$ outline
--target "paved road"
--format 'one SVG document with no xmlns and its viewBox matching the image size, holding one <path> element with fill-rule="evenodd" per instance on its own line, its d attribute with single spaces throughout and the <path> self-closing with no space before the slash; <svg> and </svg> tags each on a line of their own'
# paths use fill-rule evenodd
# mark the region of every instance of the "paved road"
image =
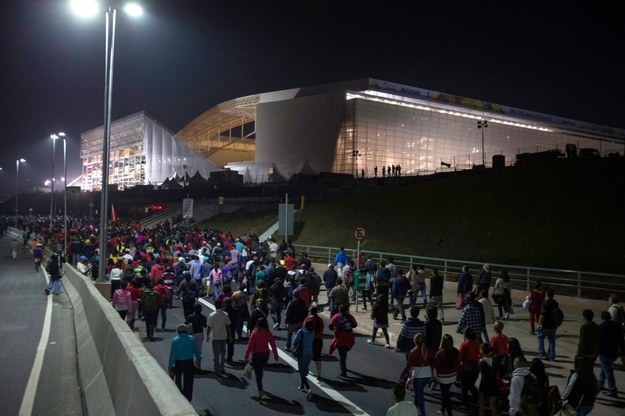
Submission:
<svg viewBox="0 0 625 416">
<path fill-rule="evenodd" d="M 73 312 L 68 297 L 64 294 L 47 297 L 43 291 L 46 283 L 44 273 L 35 271 L 30 254 L 25 249 L 21 248 L 16 260 L 11 257 L 9 245 L 12 240 L 6 236 L 0 239 L 0 349 L 2 356 L 0 363 L 0 402 L 2 406 L 1 415 L 18 415 L 21 407 L 24 414 L 43 415 L 82 415 L 83 409 L 77 377 L 76 360 L 76 347 L 73 324 Z M 46 344 L 42 345 L 40 366 L 41 372 L 37 372 L 37 355 L 48 304 L 50 301 L 50 330 Z M 29 379 L 32 379 L 30 394 L 25 396 Z"/>
<path fill-rule="evenodd" d="M 338 377 L 338 359 L 324 358 L 321 383 L 311 376 L 313 396 L 309 401 L 297 388 L 299 380 L 294 361 L 284 350 L 285 331 L 274 331 L 281 351 L 280 361 L 267 366 L 265 378 L 266 399 L 257 400 L 254 380 L 247 380 L 242 374 L 245 343 L 236 343 L 235 364 L 227 367 L 227 378 L 216 377 L 212 372 L 212 352 L 210 344 L 204 343 L 203 372 L 196 379 L 193 405 L 200 415 L 257 414 L 301 414 L 320 415 L 333 413 L 383 415 L 392 403 L 390 388 L 402 370 L 405 358 L 391 350 L 365 344 L 370 333 L 371 321 L 367 312 L 352 310 L 359 323 L 357 342 L 348 358 L 349 378 Z M 0 361 L 0 398 L 3 404 L 2 414 L 18 414 L 23 401 L 41 337 L 48 299 L 51 303 L 51 326 L 42 361 L 40 378 L 35 387 L 32 414 L 38 415 L 83 414 L 77 378 L 74 333 L 71 304 L 65 295 L 46 297 L 43 293 L 45 275 L 34 271 L 30 255 L 23 250 L 16 261 L 9 257 L 9 238 L 0 239 L 0 301 L 0 347 L 4 359 Z M 591 308 L 597 317 L 607 306 L 605 302 L 556 297 L 566 315 L 566 322 L 558 332 L 557 361 L 546 365 L 552 382 L 563 388 L 575 353 L 582 309 Z M 167 331 L 157 333 L 157 341 L 143 343 L 165 369 L 175 326 L 182 321 L 181 307 L 169 312 Z M 529 359 L 536 355 L 536 339 L 528 334 L 527 314 L 517 306 L 517 313 L 506 322 L 505 334 L 519 338 Z M 454 327 L 460 313 L 453 308 L 454 284 L 450 283 L 445 287 L 446 317 L 444 332 L 452 334 L 457 345 L 461 340 Z M 593 415 L 625 415 L 625 401 L 599 396 Z M 435 414 L 439 399 L 438 391 L 426 392 L 428 414 Z M 625 375 L 620 365 L 615 377 L 621 391 L 625 391 Z M 400 322 L 394 321 L 390 329 L 392 337 L 398 333 Z M 515 304 L 519 304 L 525 294 L 518 292 L 514 294 Z M 145 336 L 144 325 L 139 323 L 138 337 Z M 327 331 L 324 352 L 328 347 L 331 334 Z M 212 307 L 205 302 L 204 313 L 209 314 Z M 322 265 L 316 265 L 318 270 L 323 270 Z"/>
</svg>

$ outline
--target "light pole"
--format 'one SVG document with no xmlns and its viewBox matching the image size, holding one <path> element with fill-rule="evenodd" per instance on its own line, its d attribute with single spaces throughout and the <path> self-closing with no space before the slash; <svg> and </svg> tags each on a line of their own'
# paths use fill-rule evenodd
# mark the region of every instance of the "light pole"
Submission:
<svg viewBox="0 0 625 416">
<path fill-rule="evenodd" d="M 66 251 L 67 243 L 67 159 L 66 155 L 67 155 L 66 149 L 67 151 L 66 135 L 63 131 L 50 136 L 54 144 L 57 139 L 63 139 L 63 160 L 64 172 L 63 181 L 64 213 L 64 224 L 63 228 L 64 230 L 63 251 L 65 255 L 67 255 Z"/>
<path fill-rule="evenodd" d="M 19 169 L 20 163 L 22 163 L 26 162 L 26 160 L 22 158 L 16 160 L 16 193 L 15 220 L 15 228 L 18 228 L 18 216 L 19 208 L 18 204 L 19 188 Z"/>
<path fill-rule="evenodd" d="M 51 173 L 51 184 L 50 211 L 50 222 L 49 220 L 50 233 L 52 233 L 53 222 L 54 208 L 54 167 L 55 145 L 56 141 L 54 138 L 52 141 L 52 150 Z"/>
<path fill-rule="evenodd" d="M 481 129 L 482 149 L 481 151 L 482 155 L 482 166 L 485 167 L 485 163 L 484 142 L 484 130 L 489 127 L 488 126 L 487 120 L 478 120 L 477 123 L 477 129 Z"/>
<path fill-rule="evenodd" d="M 97 281 L 102 281 L 105 275 L 107 255 L 108 199 L 108 187 L 109 165 L 111 116 L 113 80 L 115 33 L 117 9 L 109 3 L 106 8 L 105 15 L 105 66 L 104 109 L 103 144 L 102 163 L 101 199 L 100 212 L 99 243 L 100 252 Z M 84 16 L 95 16 L 99 10 L 99 4 L 94 0 L 72 0 L 71 5 L 77 14 Z M 131 16 L 140 16 L 142 12 L 142 7 L 135 3 L 129 3 L 124 6 L 124 11 Z"/>
</svg>

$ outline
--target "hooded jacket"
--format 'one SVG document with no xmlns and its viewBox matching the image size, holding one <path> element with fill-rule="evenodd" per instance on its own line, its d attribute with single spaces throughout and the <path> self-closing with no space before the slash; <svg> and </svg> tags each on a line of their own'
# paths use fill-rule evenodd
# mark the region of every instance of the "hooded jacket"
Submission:
<svg viewBox="0 0 625 416">
<path fill-rule="evenodd" d="M 519 367 L 513 371 L 510 385 L 509 402 L 509 415 L 516 415 L 519 409 L 525 378 L 530 372 L 529 368 L 525 367 Z"/>
</svg>

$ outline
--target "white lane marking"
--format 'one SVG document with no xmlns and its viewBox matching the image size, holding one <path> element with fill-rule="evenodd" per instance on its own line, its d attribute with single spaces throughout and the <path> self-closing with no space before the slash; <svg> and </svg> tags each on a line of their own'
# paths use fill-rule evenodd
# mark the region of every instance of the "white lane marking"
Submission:
<svg viewBox="0 0 625 416">
<path fill-rule="evenodd" d="M 46 349 L 49 338 L 51 326 L 51 317 L 53 302 L 53 295 L 48 295 L 47 300 L 46 311 L 41 336 L 36 355 L 20 408 L 19 413 L 20 416 L 31 416 L 38 385 Z M 44 273 L 46 284 L 48 284 L 49 277 L 46 271 L 44 269 Z"/>
<path fill-rule="evenodd" d="M 307 377 L 308 381 L 316 386 L 332 399 L 341 405 L 353 415 L 365 416 L 369 416 L 368 413 L 334 389 L 323 384 L 313 374 L 309 373 Z M 279 348 L 278 349 L 278 353 L 279 357 L 292 367 L 299 376 L 297 362 L 291 355 Z M 214 306 L 203 298 L 198 298 L 199 301 L 210 309 L 215 310 Z M 246 325 L 243 330 L 247 331 Z"/>
</svg>

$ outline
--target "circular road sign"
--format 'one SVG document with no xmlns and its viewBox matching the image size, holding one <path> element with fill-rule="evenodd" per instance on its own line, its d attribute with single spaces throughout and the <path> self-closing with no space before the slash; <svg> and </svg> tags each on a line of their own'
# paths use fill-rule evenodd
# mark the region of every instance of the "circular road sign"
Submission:
<svg viewBox="0 0 625 416">
<path fill-rule="evenodd" d="M 354 231 L 353 234 L 355 239 L 359 241 L 361 241 L 365 239 L 366 234 L 365 229 L 361 227 L 357 227 Z"/>
</svg>

